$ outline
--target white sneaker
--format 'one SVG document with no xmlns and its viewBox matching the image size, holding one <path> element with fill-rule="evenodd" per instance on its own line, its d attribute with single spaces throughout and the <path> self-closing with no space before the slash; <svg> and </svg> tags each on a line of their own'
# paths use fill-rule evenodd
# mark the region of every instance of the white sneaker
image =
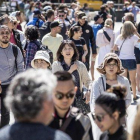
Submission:
<svg viewBox="0 0 140 140">
<path fill-rule="evenodd" d="M 136 95 L 140 96 L 140 91 L 136 91 Z"/>
</svg>

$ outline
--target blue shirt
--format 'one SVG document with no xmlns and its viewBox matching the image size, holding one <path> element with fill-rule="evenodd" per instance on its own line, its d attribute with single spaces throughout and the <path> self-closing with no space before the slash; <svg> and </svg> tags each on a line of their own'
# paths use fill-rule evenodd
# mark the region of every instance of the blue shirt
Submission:
<svg viewBox="0 0 140 140">
<path fill-rule="evenodd" d="M 39 21 L 39 27 L 37 28 L 40 28 L 44 23 L 44 22 L 36 17 L 34 17 L 33 20 L 27 23 L 27 26 L 32 25 L 36 26 L 37 22 L 38 19 Z"/>
</svg>

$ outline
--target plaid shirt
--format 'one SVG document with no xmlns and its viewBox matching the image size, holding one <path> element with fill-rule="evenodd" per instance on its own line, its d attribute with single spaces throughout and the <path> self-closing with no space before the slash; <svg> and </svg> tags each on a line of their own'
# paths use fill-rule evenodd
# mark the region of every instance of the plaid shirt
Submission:
<svg viewBox="0 0 140 140">
<path fill-rule="evenodd" d="M 28 46 L 27 44 L 26 55 L 26 69 L 31 68 L 31 62 L 33 59 L 38 49 L 37 45 L 34 43 L 33 42 L 29 42 Z"/>
</svg>

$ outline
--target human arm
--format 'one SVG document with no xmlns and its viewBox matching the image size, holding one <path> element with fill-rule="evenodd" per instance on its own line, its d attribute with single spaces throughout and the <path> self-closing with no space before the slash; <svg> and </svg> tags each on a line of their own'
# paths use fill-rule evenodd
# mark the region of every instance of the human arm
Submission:
<svg viewBox="0 0 140 140">
<path fill-rule="evenodd" d="M 82 62 L 86 62 L 86 56 L 88 53 L 87 45 L 86 44 L 84 45 L 83 46 L 84 53 L 82 57 Z"/>
<path fill-rule="evenodd" d="M 0 82 L 0 94 L 2 92 L 1 81 Z"/>
</svg>

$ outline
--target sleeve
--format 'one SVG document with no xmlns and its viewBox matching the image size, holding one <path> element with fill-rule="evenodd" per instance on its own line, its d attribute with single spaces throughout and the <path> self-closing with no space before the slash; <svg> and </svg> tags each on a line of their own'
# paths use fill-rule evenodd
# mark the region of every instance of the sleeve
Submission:
<svg viewBox="0 0 140 140">
<path fill-rule="evenodd" d="M 94 81 L 92 85 L 92 87 L 90 99 L 90 106 L 91 112 L 94 112 L 95 100 L 99 97 L 100 93 L 99 88 L 100 90 L 99 86 L 100 84 L 99 83 L 99 79 L 95 81 Z"/>
<path fill-rule="evenodd" d="M 110 45 L 112 49 L 114 45 L 115 34 L 113 31 L 111 38 L 111 40 Z"/>
<path fill-rule="evenodd" d="M 81 38 L 82 45 L 85 45 L 86 43 L 85 39 L 83 38 Z"/>
<path fill-rule="evenodd" d="M 138 44 L 139 37 L 135 35 L 133 36 L 134 42 L 134 46 Z"/>
<path fill-rule="evenodd" d="M 48 42 L 47 44 L 48 40 L 47 42 L 47 36 L 45 35 L 42 39 L 42 44 L 46 46 L 48 46 Z"/>
<path fill-rule="evenodd" d="M 18 73 L 25 71 L 24 70 L 24 59 L 20 49 L 17 47 L 18 51 L 17 59 L 17 63 Z"/>
<path fill-rule="evenodd" d="M 90 41 L 92 50 L 92 54 L 97 54 L 95 42 L 95 39 L 93 31 L 91 25 L 90 28 Z"/>
<path fill-rule="evenodd" d="M 34 57 L 36 52 L 37 52 L 37 46 L 36 45 L 32 43 L 31 45 L 31 43 L 27 46 L 26 55 L 26 69 L 29 68 L 31 68 L 31 61 L 32 61 Z"/>
<path fill-rule="evenodd" d="M 52 73 L 54 73 L 58 71 L 63 71 L 63 70 L 60 65 L 58 61 L 54 61 L 52 65 Z"/>
<path fill-rule="evenodd" d="M 125 98 L 126 107 L 130 107 L 128 106 L 131 105 L 131 94 L 130 85 L 128 79 L 124 77 L 125 79 L 124 78 L 125 82 L 125 85 L 127 89 L 127 94 Z"/>
</svg>

